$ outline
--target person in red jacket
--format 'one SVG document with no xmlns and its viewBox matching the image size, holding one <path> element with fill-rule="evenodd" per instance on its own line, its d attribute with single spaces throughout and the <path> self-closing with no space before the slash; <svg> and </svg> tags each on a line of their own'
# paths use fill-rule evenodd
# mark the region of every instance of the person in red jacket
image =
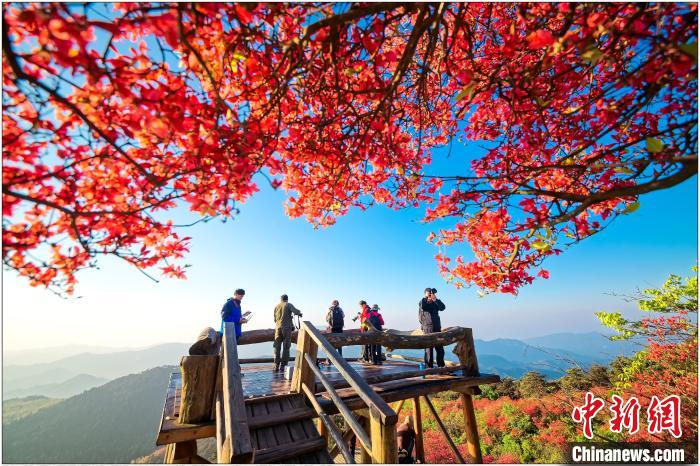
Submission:
<svg viewBox="0 0 700 466">
<path fill-rule="evenodd" d="M 370 316 L 371 310 L 366 301 L 362 300 L 359 303 L 361 310 L 352 320 L 355 321 L 360 320 L 360 328 L 361 332 L 366 332 L 368 329 L 367 321 Z M 362 354 L 361 359 L 366 362 L 371 362 L 370 345 L 364 345 Z"/>
</svg>

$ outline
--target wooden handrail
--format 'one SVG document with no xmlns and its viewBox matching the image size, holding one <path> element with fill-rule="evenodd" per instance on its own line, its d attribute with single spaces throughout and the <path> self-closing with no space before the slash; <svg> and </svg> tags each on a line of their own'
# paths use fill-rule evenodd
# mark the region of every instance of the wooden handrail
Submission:
<svg viewBox="0 0 700 466">
<path fill-rule="evenodd" d="M 221 455 L 218 459 L 219 463 L 241 462 L 251 462 L 253 453 L 245 407 L 241 376 L 241 369 L 238 359 L 237 346 L 234 323 L 225 323 L 222 353 L 222 395 L 221 399 L 224 417 L 222 433 L 226 434 L 222 440 L 220 449 Z"/>
<path fill-rule="evenodd" d="M 340 333 L 332 333 L 328 331 L 319 331 L 334 347 L 376 344 L 396 349 L 421 349 L 440 345 L 445 346 L 459 341 L 465 337 L 467 333 L 471 333 L 471 329 L 462 327 L 452 327 L 439 332 L 424 334 L 416 334 L 388 329 L 381 331 L 362 332 L 358 329 L 348 329 Z M 245 331 L 237 342 L 239 346 L 274 341 L 275 329 L 255 329 Z M 291 337 L 292 341 L 296 341 L 298 337 L 298 330 L 293 330 Z"/>
<path fill-rule="evenodd" d="M 355 460 L 344 441 L 343 436 L 334 421 L 330 417 L 322 408 L 309 388 L 305 383 L 302 383 L 302 389 L 311 403 L 319 417 L 336 443 L 336 447 L 340 450 L 346 462 L 350 464 L 355 464 Z"/>
<path fill-rule="evenodd" d="M 443 374 L 447 374 L 460 371 L 465 369 L 465 366 L 458 365 L 454 366 L 434 368 L 430 368 L 421 370 L 412 370 L 364 377 L 364 381 L 369 384 L 380 383 L 390 381 L 412 378 L 428 375 Z M 331 381 L 330 383 L 334 389 L 346 388 L 350 386 L 349 382 L 345 380 Z"/>
<path fill-rule="evenodd" d="M 372 451 L 371 441 L 364 429 L 359 424 L 336 391 L 328 379 L 319 369 L 316 365 L 315 361 L 312 361 L 308 354 L 304 355 L 306 361 L 310 366 L 315 375 L 322 383 L 329 395 L 348 425 L 353 431 L 362 445 L 368 452 Z"/>
<path fill-rule="evenodd" d="M 334 365 L 338 371 L 349 383 L 369 409 L 372 415 L 377 415 L 384 426 L 392 426 L 397 423 L 398 417 L 388 404 L 369 386 L 345 360 L 321 333 L 308 321 L 304 321 L 302 325 L 302 330 L 306 332 L 315 342 L 319 346 L 323 349 L 329 359 Z"/>
</svg>

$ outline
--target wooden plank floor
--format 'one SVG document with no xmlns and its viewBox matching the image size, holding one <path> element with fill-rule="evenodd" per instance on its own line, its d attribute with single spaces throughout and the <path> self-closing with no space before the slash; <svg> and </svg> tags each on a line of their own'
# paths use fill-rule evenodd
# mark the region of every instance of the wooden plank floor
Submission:
<svg viewBox="0 0 700 466">
<path fill-rule="evenodd" d="M 289 392 L 290 382 L 284 378 L 283 371 L 275 372 L 272 365 L 242 365 L 243 374 L 242 383 L 245 398 L 282 394 Z M 397 373 L 417 369 L 418 365 L 414 363 L 402 361 L 386 361 L 380 366 L 362 363 L 357 361 L 348 362 L 362 378 L 383 374 Z M 332 366 L 322 365 L 321 368 L 325 375 L 332 381 L 338 381 L 343 379 L 342 375 Z"/>
<path fill-rule="evenodd" d="M 311 439 L 318 434 L 310 418 L 313 414 L 308 415 L 303 408 L 309 409 L 299 395 L 289 394 L 290 381 L 286 380 L 283 373 L 272 371 L 272 364 L 242 365 L 242 381 L 247 413 L 251 426 L 260 421 L 259 428 L 254 428 L 251 436 L 257 450 L 265 450 L 290 440 L 296 443 Z M 498 382 L 498 376 L 486 374 L 476 377 L 464 377 L 446 374 L 411 378 L 372 384 L 373 389 L 388 402 L 406 398 L 409 391 L 411 396 Z M 160 445 L 192 439 L 216 436 L 214 421 L 197 424 L 178 424 L 181 384 L 180 372 L 173 372 L 171 377 L 167 392 L 161 423 L 156 443 Z M 390 374 L 416 370 L 417 363 L 389 360 L 378 366 L 353 361 L 349 363 L 363 379 L 382 374 Z M 350 409 L 359 409 L 366 406 L 352 388 L 341 388 L 338 392 Z M 303 463 L 330 462 L 326 450 L 302 454 L 294 461 Z M 321 387 L 318 394 L 319 400 L 330 415 L 338 410 Z M 321 369 L 331 381 L 340 381 L 344 378 L 333 366 L 322 365 Z M 282 427 L 277 421 L 283 411 L 292 416 Z M 275 419 L 275 423 L 265 423 L 266 419 Z"/>
</svg>

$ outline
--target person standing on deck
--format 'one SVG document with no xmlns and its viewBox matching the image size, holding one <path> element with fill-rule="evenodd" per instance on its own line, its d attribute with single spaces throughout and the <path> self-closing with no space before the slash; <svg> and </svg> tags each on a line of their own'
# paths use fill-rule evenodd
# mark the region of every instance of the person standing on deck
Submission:
<svg viewBox="0 0 700 466">
<path fill-rule="evenodd" d="M 425 289 L 425 296 L 419 303 L 419 319 L 423 333 L 441 332 L 441 323 L 439 313 L 447 308 L 444 304 L 436 295 L 437 289 L 429 287 Z M 444 356 L 444 350 L 443 346 L 435 346 L 435 350 L 438 367 L 445 367 Z M 426 367 L 432 368 L 434 364 L 433 355 L 433 347 L 425 348 L 425 356 L 424 358 Z"/>
<path fill-rule="evenodd" d="M 289 353 L 291 342 L 291 335 L 294 330 L 292 318 L 293 313 L 302 318 L 302 313 L 292 304 L 288 302 L 288 296 L 284 293 L 281 297 L 281 302 L 274 308 L 275 331 L 274 348 L 275 352 L 274 363 L 274 371 L 283 370 L 288 363 L 289 357 Z M 280 348 L 283 345 L 282 353 L 280 357 Z"/>
<path fill-rule="evenodd" d="M 367 319 L 369 318 L 371 310 L 366 301 L 362 300 L 359 303 L 361 310 L 352 320 L 355 321 L 360 320 L 360 328 L 361 332 L 365 332 L 368 330 L 367 323 Z M 366 362 L 371 362 L 370 345 L 364 345 L 361 359 Z"/>
<path fill-rule="evenodd" d="M 378 305 L 374 304 L 371 309 L 369 319 L 368 317 L 368 322 L 375 330 L 379 331 L 383 331 L 384 320 L 380 313 L 380 309 Z M 370 345 L 370 357 L 372 364 L 377 365 L 382 365 L 382 348 L 380 344 Z"/>
<path fill-rule="evenodd" d="M 344 313 L 342 309 L 339 305 L 339 300 L 333 300 L 326 316 L 326 320 L 329 325 L 330 333 L 343 333 L 344 323 Z M 339 354 L 342 356 L 342 346 L 337 348 Z M 329 358 L 327 360 L 328 367 L 331 363 Z"/>
<path fill-rule="evenodd" d="M 247 323 L 246 319 L 242 318 L 241 303 L 242 300 L 245 295 L 245 291 L 242 289 L 236 289 L 233 297 L 228 299 L 224 305 L 221 312 L 222 323 L 221 328 L 221 333 L 223 336 L 224 326 L 224 322 L 231 322 L 235 324 L 235 329 L 236 339 L 238 340 L 242 333 L 242 324 Z"/>
</svg>

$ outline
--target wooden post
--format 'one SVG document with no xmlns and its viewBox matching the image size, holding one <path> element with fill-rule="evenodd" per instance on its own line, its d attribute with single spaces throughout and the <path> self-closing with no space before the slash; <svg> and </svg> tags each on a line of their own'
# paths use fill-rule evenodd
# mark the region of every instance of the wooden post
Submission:
<svg viewBox="0 0 700 466">
<path fill-rule="evenodd" d="M 472 329 L 466 327 L 464 337 L 458 341 L 453 350 L 453 353 L 456 354 L 460 361 L 460 365 L 465 366 L 463 374 L 465 376 L 479 376 L 480 372 L 479 373 L 478 363 L 475 351 Z"/>
<path fill-rule="evenodd" d="M 425 464 L 425 459 L 423 439 L 422 418 L 420 403 L 420 399 L 417 397 L 412 398 L 413 406 L 414 428 L 416 434 L 415 441 L 415 457 L 421 464 Z"/>
<path fill-rule="evenodd" d="M 215 404 L 215 408 L 216 412 L 215 416 L 216 424 L 216 435 L 217 457 L 217 463 L 225 463 L 226 461 L 224 457 L 224 445 L 226 437 L 225 420 L 223 396 L 223 392 L 218 391 L 216 395 Z"/>
<path fill-rule="evenodd" d="M 360 450 L 360 464 L 372 464 L 372 457 L 361 444 L 362 443 L 358 442 Z M 365 431 L 369 434 L 370 431 L 369 426 L 370 422 L 368 417 L 362 417 L 360 420 L 363 427 Z"/>
<path fill-rule="evenodd" d="M 291 387 L 291 391 L 298 393 L 302 393 L 301 387 L 304 382 L 311 389 L 315 389 L 315 375 L 305 359 L 304 354 L 308 354 L 313 361 L 317 359 L 318 346 L 308 333 L 303 327 L 299 334 L 297 345 L 297 353 Z"/>
<path fill-rule="evenodd" d="M 483 463 L 478 432 L 472 398 L 471 395 L 462 393 L 461 395 L 464 417 L 465 432 L 466 434 L 467 450 L 469 454 L 473 459 L 475 463 Z"/>
<path fill-rule="evenodd" d="M 196 440 L 188 440 L 190 441 L 181 442 L 173 444 L 169 444 L 166 448 L 164 463 L 169 464 L 175 464 L 192 463 L 192 457 L 197 455 L 197 447 Z"/>
<path fill-rule="evenodd" d="M 253 453 L 243 395 L 240 365 L 238 359 L 235 329 L 234 324 L 226 322 L 225 326 L 223 348 L 223 371 L 222 375 L 223 389 L 224 420 L 226 435 L 222 448 L 222 456 L 225 463 L 246 463 L 252 461 Z"/>
<path fill-rule="evenodd" d="M 406 400 L 405 399 L 397 402 L 396 407 L 393 407 L 394 411 L 396 412 L 397 416 L 399 415 L 404 405 Z"/>
<path fill-rule="evenodd" d="M 197 423 L 211 419 L 213 397 L 216 383 L 219 355 L 209 355 L 207 356 L 185 356 L 181 358 L 180 365 L 182 378 L 181 401 L 178 423 Z"/>
<path fill-rule="evenodd" d="M 370 411 L 371 441 L 372 445 L 372 459 L 374 464 L 394 464 L 398 462 L 396 438 L 396 423 L 388 424 L 383 424 L 378 414 L 371 410 Z"/>
</svg>

